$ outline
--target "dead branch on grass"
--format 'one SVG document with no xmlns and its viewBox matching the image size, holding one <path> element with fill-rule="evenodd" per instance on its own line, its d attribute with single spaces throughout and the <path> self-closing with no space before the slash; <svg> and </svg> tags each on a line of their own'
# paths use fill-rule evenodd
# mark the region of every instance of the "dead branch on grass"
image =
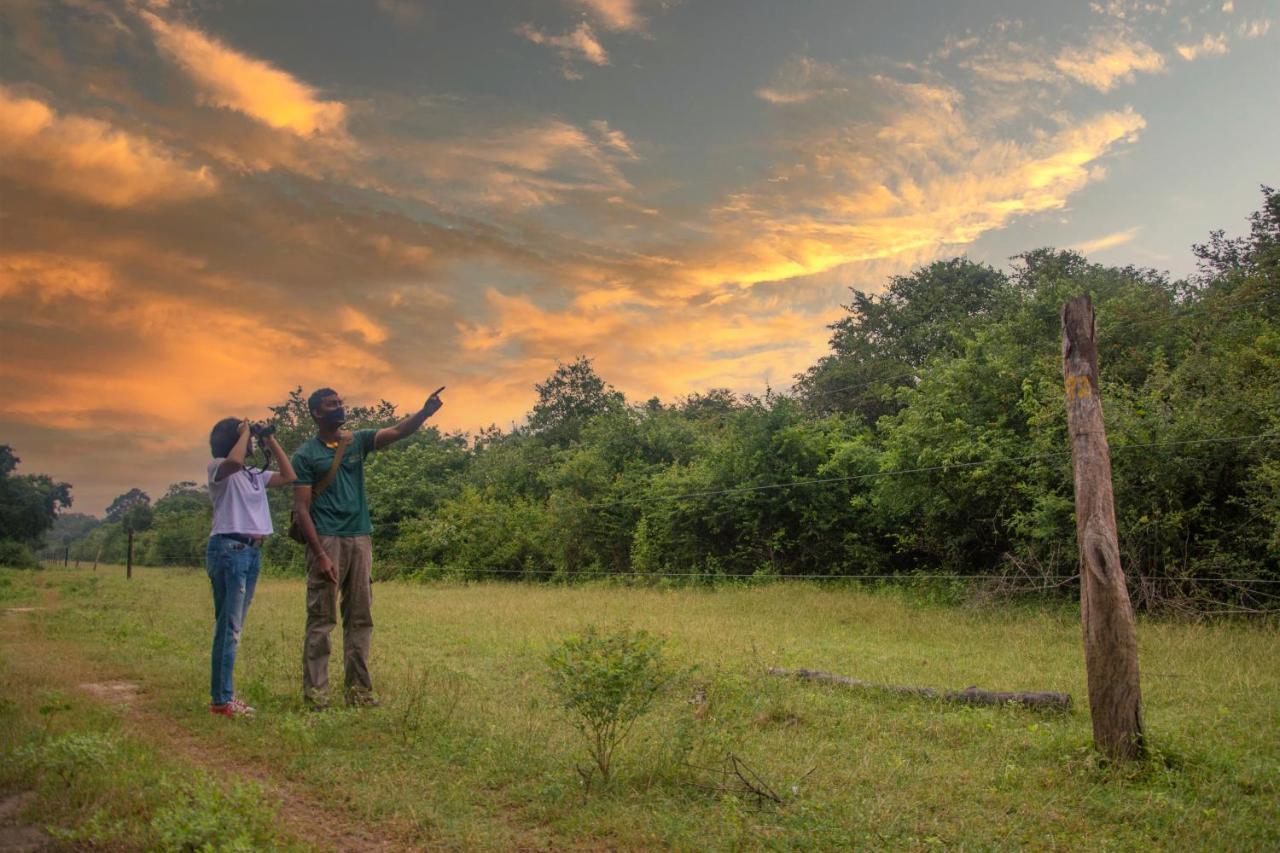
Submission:
<svg viewBox="0 0 1280 853">
<path fill-rule="evenodd" d="M 711 784 L 694 783 L 696 787 L 718 794 L 725 794 L 754 800 L 758 809 L 769 803 L 783 806 L 788 801 L 757 772 L 733 753 L 726 753 L 724 766 L 720 768 L 712 768 L 686 763 L 686 767 L 719 776 L 722 781 Z M 793 795 L 797 793 L 800 784 L 818 769 L 814 766 L 795 781 L 788 788 Z"/>
<path fill-rule="evenodd" d="M 1064 693 L 1048 692 L 1010 692 L 981 690 L 974 686 L 958 691 L 948 691 L 925 687 L 916 687 L 878 684 L 822 671 L 799 669 L 768 668 L 768 674 L 780 677 L 793 677 L 798 679 L 922 697 L 962 704 L 979 705 L 1001 705 L 1012 703 L 1039 710 L 1067 711 L 1070 707 L 1070 696 Z"/>
</svg>

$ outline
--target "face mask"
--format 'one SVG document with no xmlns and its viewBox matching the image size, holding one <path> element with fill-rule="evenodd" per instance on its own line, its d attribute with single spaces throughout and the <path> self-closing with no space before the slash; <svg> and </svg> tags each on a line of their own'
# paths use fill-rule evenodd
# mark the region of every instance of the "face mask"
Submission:
<svg viewBox="0 0 1280 853">
<path fill-rule="evenodd" d="M 327 424 L 334 425 L 340 425 L 344 423 L 346 419 L 345 408 L 341 407 L 325 413 L 324 419 Z"/>
</svg>

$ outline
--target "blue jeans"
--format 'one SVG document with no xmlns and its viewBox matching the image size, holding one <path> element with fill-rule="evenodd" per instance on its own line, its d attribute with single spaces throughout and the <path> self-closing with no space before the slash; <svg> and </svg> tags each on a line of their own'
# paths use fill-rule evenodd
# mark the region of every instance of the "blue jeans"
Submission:
<svg viewBox="0 0 1280 853">
<path fill-rule="evenodd" d="M 216 534 L 209 539 L 206 554 L 206 566 L 212 587 L 215 615 L 215 629 L 213 638 L 211 660 L 211 702 L 218 705 L 228 703 L 234 696 L 232 675 L 242 627 L 254 592 L 260 568 L 261 553 L 259 549 Z"/>
</svg>

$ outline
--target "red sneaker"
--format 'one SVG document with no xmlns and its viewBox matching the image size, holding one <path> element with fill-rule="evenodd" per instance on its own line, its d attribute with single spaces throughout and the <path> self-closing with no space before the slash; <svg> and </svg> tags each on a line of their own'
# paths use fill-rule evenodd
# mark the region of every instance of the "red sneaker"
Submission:
<svg viewBox="0 0 1280 853">
<path fill-rule="evenodd" d="M 232 709 L 236 716 L 253 717 L 256 713 L 256 709 L 245 703 L 237 697 L 233 697 L 228 704 Z"/>
<path fill-rule="evenodd" d="M 209 710 L 211 714 L 229 717 L 235 717 L 236 713 L 230 703 L 218 704 L 210 703 Z"/>
</svg>

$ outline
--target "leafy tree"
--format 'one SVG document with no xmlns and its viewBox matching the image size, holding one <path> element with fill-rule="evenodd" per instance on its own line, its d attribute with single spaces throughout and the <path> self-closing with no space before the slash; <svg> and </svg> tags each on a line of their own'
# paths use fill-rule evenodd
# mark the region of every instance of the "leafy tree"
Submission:
<svg viewBox="0 0 1280 853">
<path fill-rule="evenodd" d="M 199 565 L 203 560 L 210 528 L 212 508 L 206 487 L 193 481 L 183 481 L 169 485 L 163 497 L 154 503 L 152 523 L 146 529 L 147 535 L 141 539 L 138 557 L 139 562 L 155 565 Z"/>
<path fill-rule="evenodd" d="M 140 505 L 149 506 L 151 502 L 149 495 L 140 489 L 135 487 L 113 499 L 106 511 L 106 518 L 108 522 L 118 523 L 122 521 L 125 515 L 132 507 Z"/>
<path fill-rule="evenodd" d="M 48 558 L 62 558 L 72 543 L 84 538 L 102 522 L 92 515 L 80 513 L 60 512 L 55 519 L 46 539 L 47 544 L 45 554 Z"/>
<path fill-rule="evenodd" d="M 193 481 L 182 481 L 170 485 L 163 496 L 155 503 L 154 508 L 156 515 L 179 514 L 198 512 L 207 516 L 211 505 L 206 485 L 198 485 Z"/>
<path fill-rule="evenodd" d="M 589 358 L 581 356 L 569 364 L 559 363 L 554 373 L 543 382 L 535 385 L 539 397 L 529 416 L 529 430 L 552 444 L 563 446 L 578 438 L 582 428 L 591 417 L 619 409 L 624 405 L 623 395 L 602 379 L 595 371 Z"/>
<path fill-rule="evenodd" d="M 154 511 L 148 504 L 138 503 L 129 507 L 122 516 L 120 524 L 126 533 L 133 534 L 148 530 L 152 525 L 154 518 Z"/>
<path fill-rule="evenodd" d="M 0 445 L 0 541 L 8 540 L 30 548 L 38 547 L 44 535 L 53 525 L 60 511 L 72 504 L 70 483 L 57 482 L 45 474 L 18 475 L 14 473 L 21 461 L 9 445 Z"/>
<path fill-rule="evenodd" d="M 853 302 L 845 307 L 850 315 L 832 324 L 831 352 L 798 378 L 796 389 L 811 409 L 820 412 L 844 411 L 857 413 L 870 423 L 899 408 L 892 391 L 912 385 L 930 358 L 959 354 L 965 338 L 983 323 L 990 322 L 1009 306 L 1015 295 L 1005 275 L 989 266 L 958 258 L 948 261 L 938 261 L 907 276 L 894 276 L 882 296 L 853 289 Z"/>
<path fill-rule="evenodd" d="M 1193 252 L 1198 259 L 1202 279 L 1209 282 L 1242 273 L 1259 275 L 1270 280 L 1274 284 L 1280 281 L 1280 194 L 1270 187 L 1261 186 L 1264 202 L 1262 208 L 1250 215 L 1250 233 L 1247 237 L 1227 238 L 1223 230 L 1211 231 L 1209 243 L 1193 245 Z"/>
<path fill-rule="evenodd" d="M 14 453 L 10 445 L 0 445 L 0 477 L 6 477 L 14 471 L 21 460 Z"/>
<path fill-rule="evenodd" d="M 316 433 L 316 427 L 307 405 L 308 394 L 299 386 L 290 391 L 286 400 L 280 404 L 270 408 L 278 442 L 285 451 L 291 453 Z M 346 405 L 347 420 L 345 429 L 381 428 L 392 425 L 398 420 L 395 406 L 383 399 L 371 406 L 361 405 Z"/>
</svg>

